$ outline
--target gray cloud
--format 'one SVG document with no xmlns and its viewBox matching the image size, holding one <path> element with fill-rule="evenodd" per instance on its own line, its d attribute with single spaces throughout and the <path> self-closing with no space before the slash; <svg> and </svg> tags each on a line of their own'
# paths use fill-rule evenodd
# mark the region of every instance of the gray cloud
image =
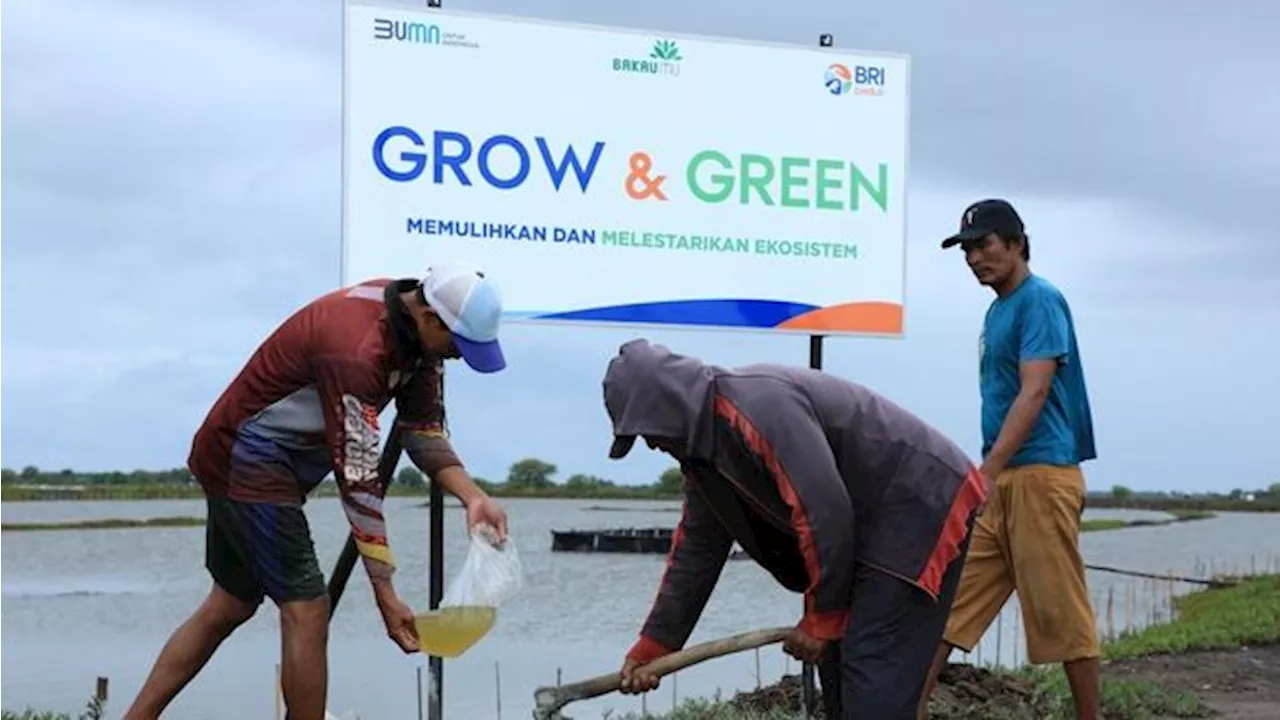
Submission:
<svg viewBox="0 0 1280 720">
<path fill-rule="evenodd" d="M 1060 8 L 1013 2 L 952 3 L 939 0 L 870 8 L 849 3 L 743 3 L 691 10 L 688 2 L 584 3 L 540 2 L 541 17 L 805 43 L 831 31 L 841 46 L 902 51 L 913 54 L 911 242 L 907 341 L 829 341 L 828 368 L 884 391 L 977 451 L 976 335 L 989 295 L 972 283 L 957 255 L 936 248 L 969 199 L 1005 195 L 1023 207 L 1036 246 L 1034 266 L 1067 290 L 1080 325 L 1104 456 L 1090 473 L 1095 483 L 1186 487 L 1258 485 L 1274 480 L 1278 380 L 1243 363 L 1280 351 L 1280 254 L 1268 212 L 1280 189 L 1280 85 L 1272 75 L 1280 60 L 1269 33 L 1280 21 L 1274 4 L 1078 3 Z M 340 8 L 292 0 L 276 3 L 77 3 L 51 0 L 6 8 L 0 59 L 10 151 L 2 167 L 8 264 L 3 271 L 5 465 L 102 468 L 165 467 L 183 463 L 193 428 L 254 347 L 287 313 L 338 282 Z M 597 381 L 610 354 L 630 333 L 512 326 L 507 333 L 511 370 L 493 378 L 450 370 L 450 410 L 457 442 L 479 473 L 493 477 L 520 455 L 548 456 L 565 469 L 646 482 L 668 463 L 644 452 L 622 464 L 603 460 L 607 432 Z M 671 331 L 651 336 L 726 365 L 765 360 L 804 363 L 806 339 Z M 531 12 L 515 2 L 488 0 L 453 7 L 518 14 Z"/>
</svg>

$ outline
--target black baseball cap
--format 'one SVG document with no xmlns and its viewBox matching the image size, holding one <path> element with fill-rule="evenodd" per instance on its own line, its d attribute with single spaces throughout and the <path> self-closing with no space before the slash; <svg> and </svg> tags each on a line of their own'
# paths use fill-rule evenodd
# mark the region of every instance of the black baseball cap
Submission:
<svg viewBox="0 0 1280 720">
<path fill-rule="evenodd" d="M 942 241 L 941 246 L 944 250 L 961 243 L 979 239 L 993 232 L 1003 238 L 1024 234 L 1024 225 L 1019 215 L 1010 203 L 1002 199 L 985 199 L 974 203 L 967 207 L 962 215 L 959 232 Z"/>
</svg>

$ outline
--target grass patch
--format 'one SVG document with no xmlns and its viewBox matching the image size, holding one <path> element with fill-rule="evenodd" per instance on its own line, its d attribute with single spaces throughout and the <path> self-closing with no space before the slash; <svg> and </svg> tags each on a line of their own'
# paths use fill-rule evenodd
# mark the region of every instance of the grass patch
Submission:
<svg viewBox="0 0 1280 720">
<path fill-rule="evenodd" d="M 1107 717 L 1127 718 L 1133 720 L 1143 720 L 1154 717 L 1198 718 L 1212 716 L 1212 711 L 1204 705 L 1194 693 L 1170 690 L 1150 681 L 1135 679 L 1117 679 L 1103 682 L 1101 705 L 1102 713 Z M 1070 704 L 1070 695 L 1068 689 L 1063 698 L 1063 707 L 1055 708 L 1059 717 L 1068 720 L 1075 717 L 1074 709 Z"/>
<path fill-rule="evenodd" d="M 1194 693 L 1171 690 L 1148 680 L 1133 678 L 1106 679 L 1104 671 L 1100 703 L 1101 715 L 1109 720 L 1147 720 L 1158 717 L 1197 718 L 1212 716 L 1212 712 Z M 1068 681 L 1060 666 L 1023 668 L 1011 673 L 1030 681 L 1040 698 L 1039 705 L 1045 713 L 1045 720 L 1073 720 L 1076 716 Z"/>
<path fill-rule="evenodd" d="M 1148 627 L 1102 644 L 1103 658 L 1109 661 L 1159 654 L 1176 654 L 1199 650 L 1227 649 L 1248 645 L 1280 642 L 1280 574 L 1246 579 L 1233 587 L 1199 592 L 1175 598 L 1177 618 L 1171 622 Z M 1173 691 L 1149 681 L 1133 678 L 1104 679 L 1101 708 L 1106 717 L 1130 720 L 1144 720 L 1158 716 L 1194 718 L 1211 716 L 1211 712 L 1194 693 Z M 1061 667 L 1042 667 L 1022 668 L 1013 674 L 1029 679 L 1045 696 L 1053 718 L 1074 718 L 1074 712 L 1068 683 Z"/>
<path fill-rule="evenodd" d="M 1280 641 L 1280 574 L 1242 580 L 1236 587 L 1190 594 L 1173 599 L 1178 616 L 1172 622 L 1153 626 L 1120 637 L 1104 645 L 1104 658 L 1111 660 L 1155 654 L 1179 653 L 1194 650 L 1209 650 Z"/>
<path fill-rule="evenodd" d="M 1169 623 L 1154 625 L 1102 645 L 1104 660 L 1115 661 L 1149 655 L 1174 655 L 1191 651 L 1224 649 L 1280 642 L 1280 574 L 1243 579 L 1234 587 L 1202 591 L 1174 599 L 1178 617 Z M 1016 708 L 995 692 L 987 704 L 945 708 L 939 705 L 940 695 L 933 696 L 933 711 L 950 720 L 1072 720 L 1075 716 L 1069 685 L 1060 665 L 1028 667 L 995 673 L 1007 679 L 1008 684 L 1022 686 L 1023 704 Z M 1149 720 L 1156 717 L 1201 718 L 1215 714 L 1194 693 L 1173 690 L 1141 677 L 1108 677 L 1104 666 L 1101 705 L 1102 715 L 1110 720 Z M 639 720 L 644 717 L 668 720 L 798 720 L 801 716 L 797 708 L 741 708 L 719 699 L 687 700 L 671 712 L 643 714 L 605 714 L 611 720 Z M 990 688 L 990 678 L 982 686 Z"/>
<path fill-rule="evenodd" d="M 1125 528 L 1129 526 L 1129 521 L 1118 519 L 1092 519 L 1082 521 L 1081 526 L 1081 532 L 1101 531 Z"/>
<path fill-rule="evenodd" d="M 1143 527 L 1154 527 L 1170 525 L 1176 523 L 1213 518 L 1217 516 L 1213 511 L 1197 510 L 1175 510 L 1168 513 L 1174 517 L 1158 519 L 1136 519 L 1132 520 L 1114 519 L 1092 519 L 1081 521 L 1081 532 L 1102 531 Z"/>
<path fill-rule="evenodd" d="M 105 713 L 105 700 L 93 696 L 87 703 L 85 711 L 78 716 L 74 716 L 68 713 L 34 709 L 29 707 L 20 712 L 5 710 L 0 711 L 0 720 L 101 720 Z"/>
<path fill-rule="evenodd" d="M 57 522 L 17 522 L 0 524 L 0 531 L 8 532 L 13 531 L 91 530 L 110 529 L 192 527 L 206 525 L 206 518 L 185 516 L 138 519 L 126 519 L 112 518 L 96 520 Z"/>
</svg>

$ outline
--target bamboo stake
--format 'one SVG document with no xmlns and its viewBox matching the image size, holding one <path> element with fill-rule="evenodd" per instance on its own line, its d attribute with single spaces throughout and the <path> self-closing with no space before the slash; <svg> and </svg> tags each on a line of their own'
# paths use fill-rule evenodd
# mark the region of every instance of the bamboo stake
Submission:
<svg viewBox="0 0 1280 720">
<path fill-rule="evenodd" d="M 1136 598 L 1135 583 L 1131 578 L 1126 588 L 1125 607 L 1125 633 L 1127 634 L 1133 630 Z"/>
<path fill-rule="evenodd" d="M 497 720 L 501 720 L 502 714 L 501 689 L 501 684 L 499 662 L 495 660 L 494 666 L 495 672 L 495 684 L 496 706 L 496 714 Z"/>
<path fill-rule="evenodd" d="M 1015 633 L 1013 641 L 1013 648 L 1014 652 L 1013 661 L 1013 668 L 1016 669 L 1020 667 L 1019 640 L 1021 637 L 1025 637 L 1025 629 L 1021 629 L 1020 604 L 1014 605 L 1014 629 Z"/>
<path fill-rule="evenodd" d="M 1107 607 L 1106 612 L 1107 634 L 1108 640 L 1114 640 L 1115 636 L 1114 611 L 1114 585 L 1108 587 Z"/>
</svg>

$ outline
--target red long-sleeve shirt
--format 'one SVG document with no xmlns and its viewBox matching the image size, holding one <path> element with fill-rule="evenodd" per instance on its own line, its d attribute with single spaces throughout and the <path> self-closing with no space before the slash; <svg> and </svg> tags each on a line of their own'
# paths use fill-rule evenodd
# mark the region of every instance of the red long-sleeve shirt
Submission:
<svg viewBox="0 0 1280 720">
<path fill-rule="evenodd" d="M 209 494 L 256 502 L 298 503 L 332 471 L 356 542 L 370 572 L 389 572 L 395 563 L 388 545 L 382 506 L 384 494 L 377 472 L 380 455 L 379 413 L 394 398 L 406 451 L 416 465 L 431 476 L 446 467 L 461 464 L 446 438 L 442 359 L 422 356 L 414 326 L 398 296 L 415 281 L 376 279 L 332 292 L 309 303 L 283 322 L 261 345 L 215 403 L 193 440 L 187 465 Z"/>
</svg>

